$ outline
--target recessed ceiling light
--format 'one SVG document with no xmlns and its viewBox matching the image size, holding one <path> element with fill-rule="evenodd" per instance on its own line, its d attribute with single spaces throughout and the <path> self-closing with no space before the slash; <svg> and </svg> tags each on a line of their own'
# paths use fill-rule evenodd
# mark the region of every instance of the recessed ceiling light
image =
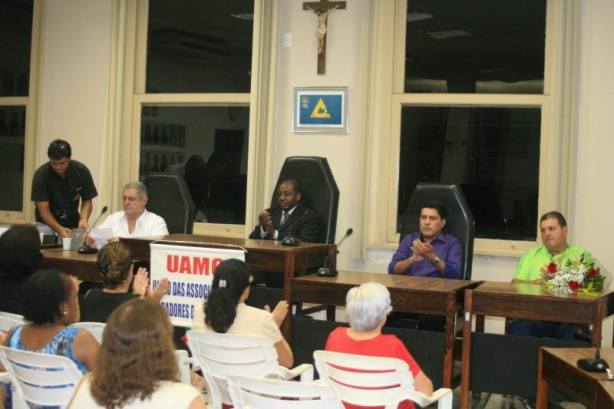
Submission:
<svg viewBox="0 0 614 409">
<path fill-rule="evenodd" d="M 433 16 L 429 14 L 420 12 L 412 12 L 407 14 L 407 22 L 413 22 L 433 18 Z"/>
<path fill-rule="evenodd" d="M 459 37 L 467 36 L 471 36 L 471 34 L 465 30 L 447 30 L 449 31 L 430 32 L 426 33 L 432 38 L 438 40 L 444 40 Z"/>
</svg>

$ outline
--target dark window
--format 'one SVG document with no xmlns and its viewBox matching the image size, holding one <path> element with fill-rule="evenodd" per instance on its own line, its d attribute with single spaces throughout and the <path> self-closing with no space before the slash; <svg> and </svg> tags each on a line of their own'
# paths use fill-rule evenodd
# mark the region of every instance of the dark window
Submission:
<svg viewBox="0 0 614 409">
<path fill-rule="evenodd" d="M 149 7 L 148 38 L 147 45 L 146 93 L 250 93 L 253 27 L 254 0 L 213 1 L 175 0 L 150 0 Z"/>
<path fill-rule="evenodd" d="M 150 172 L 170 172 L 184 175 L 197 209 L 195 220 L 201 222 L 228 224 L 245 224 L 249 115 L 249 108 L 236 106 L 216 107 L 166 107 L 154 105 L 143 106 L 142 113 L 141 147 L 139 175 L 142 181 Z"/>
<path fill-rule="evenodd" d="M 400 154 L 399 158 L 398 221 L 400 227 L 403 212 L 416 184 L 423 182 L 438 182 L 461 184 L 476 221 L 476 237 L 481 238 L 535 241 L 536 232 L 540 147 L 541 110 L 537 108 L 427 107 L 404 106 L 402 112 Z"/>
<path fill-rule="evenodd" d="M 407 13 L 405 77 L 404 93 L 462 93 L 543 94 L 546 18 L 546 0 L 409 0 Z"/>
</svg>

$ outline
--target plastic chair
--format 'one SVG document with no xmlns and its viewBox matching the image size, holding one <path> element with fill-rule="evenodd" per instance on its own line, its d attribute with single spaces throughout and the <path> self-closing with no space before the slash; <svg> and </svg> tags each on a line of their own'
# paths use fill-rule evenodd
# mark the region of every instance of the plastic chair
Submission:
<svg viewBox="0 0 614 409">
<path fill-rule="evenodd" d="M 83 375 L 78 369 L 75 363 L 66 357 L 12 349 L 4 346 L 0 346 L 0 360 L 10 376 L 14 393 L 12 398 L 25 408 L 29 407 L 28 403 L 46 406 L 58 406 L 63 409 L 68 405 Z"/>
<path fill-rule="evenodd" d="M 291 409 L 295 407 L 302 409 L 343 409 L 343 405 L 339 399 L 329 387 L 323 384 L 315 383 L 284 381 L 238 375 L 228 375 L 227 379 L 229 391 L 235 409 Z"/>
<path fill-rule="evenodd" d="M 190 365 L 191 361 L 188 354 L 187 350 L 175 350 L 175 355 L 179 369 L 180 376 L 180 380 L 182 383 L 190 385 L 191 384 L 190 369 Z"/>
<path fill-rule="evenodd" d="M 84 329 L 90 332 L 98 342 L 100 345 L 102 342 L 102 337 L 106 324 L 97 322 L 78 322 L 69 326 L 76 327 Z"/>
<path fill-rule="evenodd" d="M 452 389 L 442 388 L 436 390 L 430 398 L 414 389 L 414 379 L 406 363 L 400 359 L 346 354 L 321 350 L 314 352 L 315 365 L 322 381 L 333 389 L 337 395 L 343 402 L 364 406 L 383 406 L 387 409 L 396 409 L 399 403 L 408 399 L 423 407 L 427 406 L 437 401 L 439 409 L 451 409 L 453 400 Z"/>
<path fill-rule="evenodd" d="M 206 379 L 209 397 L 211 401 L 210 409 L 222 409 L 222 403 L 232 405 L 225 377 L 231 374 L 254 376 L 287 380 L 300 376 L 301 381 L 310 383 L 313 379 L 313 365 L 304 364 L 290 370 L 279 365 L 276 351 L 271 341 L 262 337 L 241 335 L 223 334 L 201 331 L 189 330 L 187 334 L 189 347 L 192 353 L 192 362 L 200 367 Z"/>
<path fill-rule="evenodd" d="M 4 312 L 0 312 L 0 332 L 3 332 L 11 330 L 14 327 L 27 324 L 22 315 Z"/>
</svg>

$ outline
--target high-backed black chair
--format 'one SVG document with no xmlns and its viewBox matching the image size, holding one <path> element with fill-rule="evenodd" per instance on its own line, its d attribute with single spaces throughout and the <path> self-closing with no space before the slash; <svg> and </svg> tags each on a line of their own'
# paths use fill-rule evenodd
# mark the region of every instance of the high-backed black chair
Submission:
<svg viewBox="0 0 614 409">
<path fill-rule="evenodd" d="M 326 158 L 318 157 L 295 156 L 286 158 L 277 180 L 276 187 L 282 182 L 290 179 L 297 180 L 301 188 L 301 203 L 311 210 L 319 217 L 320 229 L 316 243 L 331 244 L 335 242 L 335 238 L 339 198 L 340 193 Z M 277 193 L 275 188 L 271 201 L 271 206 L 277 206 Z"/>
<path fill-rule="evenodd" d="M 185 181 L 181 175 L 157 173 L 151 173 L 146 178 L 144 182 L 148 191 L 148 198 L 147 209 L 152 212 L 162 217 L 166 222 L 170 234 L 177 233 L 192 234 L 193 231 L 195 207 L 188 188 Z"/>
<path fill-rule="evenodd" d="M 461 278 L 469 280 L 471 276 L 475 230 L 475 222 L 471 211 L 463 193 L 462 188 L 458 185 L 453 185 L 434 183 L 421 183 L 416 186 L 403 215 L 401 231 L 401 240 L 407 235 L 419 230 L 419 223 L 420 209 L 423 203 L 432 199 L 442 202 L 446 208 L 447 213 L 446 224 L 443 229 L 447 233 L 455 237 L 461 242 L 463 254 L 461 274 Z"/>
</svg>

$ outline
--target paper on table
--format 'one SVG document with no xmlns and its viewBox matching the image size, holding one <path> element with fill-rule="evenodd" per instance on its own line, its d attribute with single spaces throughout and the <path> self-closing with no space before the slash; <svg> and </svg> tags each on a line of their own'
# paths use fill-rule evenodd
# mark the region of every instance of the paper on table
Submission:
<svg viewBox="0 0 614 409">
<path fill-rule="evenodd" d="M 112 228 L 97 228 L 90 231 L 89 236 L 95 240 L 96 248 L 100 248 L 108 243 L 108 239 L 113 236 Z"/>
</svg>

